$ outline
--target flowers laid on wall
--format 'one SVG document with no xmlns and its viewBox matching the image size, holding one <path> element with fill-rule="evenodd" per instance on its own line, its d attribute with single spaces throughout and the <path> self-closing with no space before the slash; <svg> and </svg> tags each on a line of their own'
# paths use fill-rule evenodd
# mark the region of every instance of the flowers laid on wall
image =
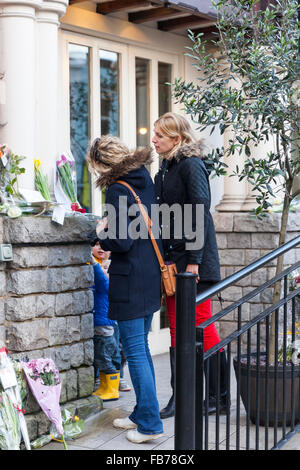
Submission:
<svg viewBox="0 0 300 470">
<path fill-rule="evenodd" d="M 40 215 L 53 207 L 58 210 L 59 206 L 63 206 L 65 211 L 70 211 L 84 214 L 86 211 L 81 206 L 77 197 L 77 187 L 75 162 L 72 156 L 67 153 L 61 155 L 55 166 L 55 173 L 54 192 L 57 202 L 51 202 L 51 194 L 48 176 L 42 173 L 41 168 L 41 161 L 38 159 L 34 159 L 34 180 L 36 191 L 36 195 L 34 192 L 24 188 L 19 189 L 18 180 L 18 176 L 25 172 L 25 168 L 22 167 L 21 162 L 26 157 L 15 155 L 6 144 L 0 145 L 0 214 L 4 214 L 13 218 L 28 214 L 35 214 Z M 36 201 L 39 193 L 45 201 Z M 38 206 L 43 202 L 48 204 L 42 207 Z M 53 220 L 56 221 L 53 213 Z"/>
<path fill-rule="evenodd" d="M 13 196 L 20 197 L 18 183 L 18 176 L 25 173 L 25 168 L 22 167 L 21 163 L 26 157 L 15 154 L 5 144 L 0 147 L 0 191 L 3 196 L 3 193 L 7 193 Z"/>
<path fill-rule="evenodd" d="M 75 176 L 72 170 L 74 163 L 72 160 L 67 159 L 65 155 L 61 155 L 61 159 L 56 162 L 57 168 L 57 172 L 60 184 L 64 193 L 72 204 L 77 205 L 80 209 L 81 207 L 77 199 L 76 183 Z"/>
<path fill-rule="evenodd" d="M 40 169 L 41 164 L 40 160 L 36 159 L 34 161 L 34 170 L 35 178 L 34 176 L 35 187 L 41 194 L 46 201 L 51 201 L 50 189 L 47 175 L 43 175 Z"/>
</svg>

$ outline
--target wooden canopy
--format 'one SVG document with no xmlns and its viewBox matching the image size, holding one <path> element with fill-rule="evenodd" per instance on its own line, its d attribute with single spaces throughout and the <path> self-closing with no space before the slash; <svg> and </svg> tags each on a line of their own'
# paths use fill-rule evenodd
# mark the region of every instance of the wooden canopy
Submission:
<svg viewBox="0 0 300 470">
<path fill-rule="evenodd" d="M 167 1 L 161 0 L 106 0 L 101 2 L 97 2 L 97 13 L 104 15 L 121 11 L 128 13 L 128 21 L 138 24 L 145 24 L 156 20 L 158 29 L 165 31 L 173 31 L 185 29 L 195 29 L 199 31 L 213 28 L 216 20 L 216 15 L 212 5 L 211 0 L 184 0 L 186 1 L 174 0 Z M 85 0 L 69 0 L 70 6 Z"/>
</svg>

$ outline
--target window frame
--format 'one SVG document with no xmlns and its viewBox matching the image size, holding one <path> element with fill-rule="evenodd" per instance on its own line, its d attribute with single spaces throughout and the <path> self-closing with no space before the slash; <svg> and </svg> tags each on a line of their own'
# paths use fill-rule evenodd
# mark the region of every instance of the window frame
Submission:
<svg viewBox="0 0 300 470">
<path fill-rule="evenodd" d="M 69 43 L 89 47 L 90 62 L 89 66 L 90 86 L 89 90 L 90 102 L 90 137 L 92 141 L 100 135 L 101 117 L 100 84 L 100 58 L 99 51 L 104 50 L 119 53 L 119 99 L 120 139 L 127 143 L 130 148 L 136 148 L 136 113 L 130 111 L 136 107 L 135 72 L 135 58 L 138 57 L 150 60 L 150 108 L 149 113 L 150 123 L 154 122 L 158 117 L 159 108 L 158 103 L 159 96 L 158 91 L 158 63 L 163 62 L 172 65 L 172 83 L 179 72 L 179 54 L 166 53 L 132 44 L 119 42 L 116 40 L 90 36 L 61 29 L 61 39 L 63 43 L 61 48 L 62 82 L 60 100 L 63 104 L 60 108 L 60 124 L 59 149 L 70 149 L 70 126 L 69 61 Z M 93 214 L 102 216 L 102 199 L 101 192 L 95 189 L 94 181 L 92 177 L 91 202 Z M 159 168 L 159 159 L 155 158 L 149 169 L 153 178 Z M 150 142 L 151 144 L 152 128 L 150 128 Z M 172 111 L 175 107 L 173 103 Z M 156 95 L 157 99 L 153 99 Z"/>
</svg>

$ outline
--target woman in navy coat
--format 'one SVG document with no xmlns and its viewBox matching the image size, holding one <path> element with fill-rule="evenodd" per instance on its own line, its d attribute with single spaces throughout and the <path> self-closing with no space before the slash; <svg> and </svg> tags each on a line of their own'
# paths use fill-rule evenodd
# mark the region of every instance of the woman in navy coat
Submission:
<svg viewBox="0 0 300 470">
<path fill-rule="evenodd" d="M 121 180 L 129 184 L 139 197 L 151 217 L 151 205 L 156 203 L 153 181 L 144 165 L 151 162 L 151 151 L 147 149 L 138 150 L 132 153 L 117 137 L 106 136 L 94 140 L 87 158 L 90 170 L 98 176 L 97 185 L 102 189 L 106 188 L 106 202 L 108 213 L 108 226 L 101 222 L 96 229 L 103 249 L 111 252 L 111 262 L 109 270 L 110 281 L 109 286 L 109 318 L 118 321 L 122 344 L 127 358 L 130 375 L 136 395 L 136 406 L 128 418 L 114 420 L 113 425 L 118 428 L 128 429 L 127 437 L 131 442 L 139 443 L 162 437 L 163 428 L 159 413 L 159 407 L 156 395 L 154 369 L 148 345 L 148 336 L 154 312 L 160 309 L 161 282 L 160 267 L 150 237 L 145 237 L 146 227 L 142 222 L 134 197 L 130 190 L 117 180 Z M 142 236 L 136 236 L 138 219 L 140 223 Z"/>
</svg>

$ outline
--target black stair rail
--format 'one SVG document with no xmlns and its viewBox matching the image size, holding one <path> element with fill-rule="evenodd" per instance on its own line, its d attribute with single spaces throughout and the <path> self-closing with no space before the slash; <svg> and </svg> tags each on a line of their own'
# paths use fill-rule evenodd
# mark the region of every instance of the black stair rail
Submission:
<svg viewBox="0 0 300 470">
<path fill-rule="evenodd" d="M 300 244 L 300 235 L 292 240 L 195 297 L 196 285 L 195 276 L 188 273 L 177 274 L 176 305 L 175 400 L 175 450 L 200 450 L 210 448 L 209 435 L 210 426 L 214 426 L 214 449 L 219 450 L 221 441 L 227 450 L 233 447 L 231 435 L 235 430 L 235 450 L 241 449 L 241 439 L 246 439 L 243 448 L 262 448 L 260 420 L 264 420 L 264 449 L 269 450 L 270 440 L 273 435 L 271 449 L 280 449 L 300 428 L 295 413 L 299 411 L 297 405 L 300 400 L 300 376 L 295 378 L 295 365 L 291 365 L 290 372 L 287 367 L 287 350 L 288 318 L 292 323 L 292 340 L 296 339 L 295 325 L 296 319 L 296 301 L 296 296 L 300 294 L 300 288 L 288 294 L 288 274 L 300 267 L 300 261 L 219 312 L 207 321 L 196 327 L 195 322 L 196 306 L 224 290 Z M 227 396 L 225 437 L 220 438 L 220 409 L 219 405 L 220 391 L 220 350 L 225 349 L 227 356 L 226 378 L 228 390 L 231 390 L 231 375 L 232 345 L 237 342 L 235 365 L 237 388 L 237 397 L 236 410 L 231 410 L 230 392 Z M 243 306 L 259 293 L 283 280 L 283 296 L 278 303 L 266 309 L 246 323 L 243 318 Z M 204 352 L 204 329 L 211 324 L 225 317 L 236 309 L 236 321 L 237 329 L 208 351 Z M 209 360 L 215 353 L 217 358 L 217 411 L 213 422 L 209 420 L 207 406 L 204 406 L 204 398 L 208 393 Z M 269 360 L 270 350 L 270 339 L 269 335 L 271 314 L 275 314 L 275 364 L 274 373 L 270 373 L 271 365 Z M 243 434 L 240 414 L 242 405 L 240 397 L 240 393 L 244 394 L 243 404 L 249 407 L 255 398 L 255 417 L 248 410 L 246 414 L 246 430 Z M 283 313 L 283 358 L 282 367 L 278 362 L 279 323 L 281 310 Z M 278 389 L 278 382 L 280 374 L 284 377 L 282 389 Z M 287 409 L 286 399 L 291 394 L 291 410 Z M 233 428 L 230 418 L 233 411 L 237 412 Z M 251 353 L 252 342 L 255 338 L 256 344 L 256 354 Z M 291 375 L 291 390 L 286 386 L 286 378 Z M 249 389 L 255 375 L 255 393 Z M 253 359 L 257 364 L 253 373 L 250 369 Z M 241 371 L 241 358 L 246 364 L 246 370 Z M 243 343 L 246 338 L 246 354 L 242 354 Z M 242 374 L 246 375 L 246 389 L 241 379 Z M 266 362 L 261 366 L 260 357 L 262 352 Z M 268 395 L 274 390 L 274 404 Z M 250 429 L 250 421 L 255 421 L 255 428 Z M 278 438 L 279 427 L 282 429 L 282 438 Z M 288 316 L 288 305 L 291 305 L 292 313 Z M 284 409 L 279 417 L 279 404 Z M 291 429 L 287 432 L 287 416 Z M 265 334 L 265 343 L 262 350 L 262 339 Z M 271 415 L 271 403 L 275 410 Z M 274 421 L 270 429 L 270 420 Z"/>
</svg>

